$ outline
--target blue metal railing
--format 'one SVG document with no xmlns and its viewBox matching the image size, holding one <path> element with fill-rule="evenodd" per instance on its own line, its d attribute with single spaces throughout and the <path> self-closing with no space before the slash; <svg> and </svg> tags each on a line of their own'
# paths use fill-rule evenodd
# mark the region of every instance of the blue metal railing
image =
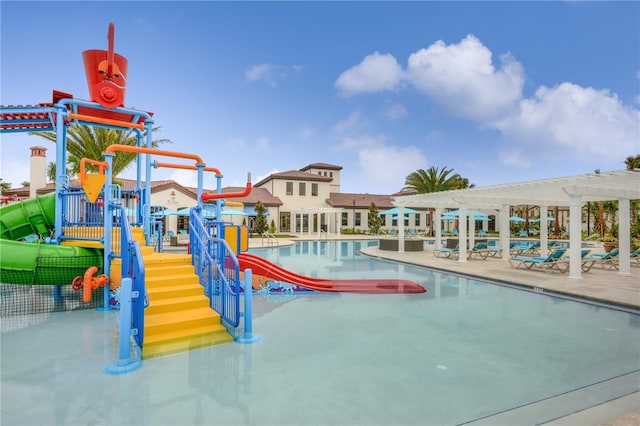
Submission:
<svg viewBox="0 0 640 426">
<path fill-rule="evenodd" d="M 133 238 L 132 231 L 125 214 L 125 206 L 112 204 L 108 211 L 120 211 L 122 219 L 121 223 L 120 255 L 113 253 L 105 253 L 109 258 L 120 257 L 122 261 L 121 272 L 122 280 L 120 294 L 120 325 L 119 348 L 119 361 L 106 367 L 104 371 L 109 374 L 121 374 L 136 370 L 141 366 L 141 349 L 144 339 L 144 308 L 149 305 L 145 282 L 145 269 L 139 245 Z M 134 353 L 132 357 L 131 337 L 133 337 L 134 347 Z"/>
<path fill-rule="evenodd" d="M 192 261 L 200 278 L 200 284 L 204 286 L 206 295 L 210 300 L 210 307 L 219 314 L 226 326 L 234 328 L 238 327 L 240 320 L 240 296 L 241 290 L 239 261 L 222 236 L 218 225 L 211 226 L 212 222 L 204 223 L 201 217 L 199 208 L 192 208 L 190 216 L 190 244 L 192 255 Z"/>
</svg>

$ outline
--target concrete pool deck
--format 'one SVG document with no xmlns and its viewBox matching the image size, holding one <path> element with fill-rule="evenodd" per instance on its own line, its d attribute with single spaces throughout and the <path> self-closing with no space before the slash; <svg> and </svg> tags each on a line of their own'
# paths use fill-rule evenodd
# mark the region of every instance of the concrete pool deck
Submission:
<svg viewBox="0 0 640 426">
<path fill-rule="evenodd" d="M 640 268 L 632 265 L 629 275 L 619 274 L 617 270 L 606 270 L 595 266 L 588 272 L 584 272 L 581 279 L 569 278 L 568 273 L 553 272 L 549 273 L 539 270 L 514 269 L 507 260 L 490 257 L 484 260 L 476 259 L 469 259 L 465 262 L 460 262 L 456 259 L 433 256 L 433 245 L 426 244 L 423 252 L 398 252 L 381 250 L 377 247 L 365 247 L 360 251 L 365 255 L 414 265 L 427 267 L 463 275 L 515 284 L 542 293 L 557 294 L 609 305 L 614 305 L 637 312 L 640 308 Z M 640 393 L 636 392 L 621 398 L 557 420 L 546 424 L 551 425 L 590 425 L 627 426 L 640 424 Z M 297 241 L 315 240 L 307 234 L 301 234 L 291 239 L 277 239 L 278 246 L 293 244 Z M 347 239 L 381 239 L 377 237 L 359 235 L 349 236 L 342 235 L 328 236 L 324 234 L 322 239 L 334 240 Z M 251 238 L 249 244 L 251 248 L 268 247 L 268 242 L 260 238 Z M 594 253 L 602 250 L 594 248 Z"/>
</svg>

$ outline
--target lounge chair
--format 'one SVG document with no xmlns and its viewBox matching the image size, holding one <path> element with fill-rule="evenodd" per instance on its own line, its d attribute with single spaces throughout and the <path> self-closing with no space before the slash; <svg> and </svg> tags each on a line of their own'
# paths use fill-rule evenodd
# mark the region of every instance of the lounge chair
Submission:
<svg viewBox="0 0 640 426">
<path fill-rule="evenodd" d="M 581 268 L 583 272 L 588 272 L 592 267 L 595 262 L 595 260 L 589 256 L 589 254 L 591 250 L 589 249 L 582 249 L 581 252 Z M 566 256 L 565 259 L 566 259 L 568 263 L 570 260 L 570 256 Z"/>
<path fill-rule="evenodd" d="M 586 257 L 582 259 L 584 263 L 589 263 L 588 269 L 586 271 L 590 270 L 594 265 L 598 265 L 604 269 L 618 269 L 618 262 L 619 248 L 615 248 L 609 252 L 603 253 L 596 253 Z M 583 271 L 585 268 L 583 265 Z"/>
<path fill-rule="evenodd" d="M 417 236 L 417 234 L 415 230 L 416 229 L 409 229 L 408 232 L 408 238 L 413 238 Z"/>
<path fill-rule="evenodd" d="M 636 263 L 639 267 L 640 265 L 640 248 L 630 253 L 630 259 Z M 633 262 L 632 264 L 634 264 Z"/>
<path fill-rule="evenodd" d="M 525 238 L 529 236 L 527 231 L 523 229 L 523 230 L 520 231 L 519 236 L 521 237 L 525 237 Z"/>
<path fill-rule="evenodd" d="M 471 249 L 467 251 L 467 257 L 470 258 L 477 257 L 483 260 L 485 260 L 490 254 L 491 253 L 488 248 L 486 242 L 477 242 Z"/>
<path fill-rule="evenodd" d="M 457 254 L 459 250 L 458 245 L 453 246 L 455 247 L 449 248 L 442 248 L 438 249 L 438 248 L 434 249 L 434 256 L 439 257 L 442 255 L 448 258 Z"/>
<path fill-rule="evenodd" d="M 531 269 L 535 267 L 543 269 L 545 273 L 557 270 L 564 273 L 567 270 L 569 265 L 566 259 L 561 259 L 567 249 L 559 249 L 553 251 L 546 256 L 538 256 L 532 257 L 528 256 L 512 257 L 509 261 L 512 267 L 519 268 L 522 266 L 527 269 Z"/>
<path fill-rule="evenodd" d="M 486 237 L 487 236 L 487 232 L 483 229 L 480 229 L 478 232 L 478 236 L 482 237 Z"/>
<path fill-rule="evenodd" d="M 512 257 L 515 256 L 523 254 L 527 252 L 530 252 L 530 254 L 534 254 L 532 250 L 534 247 L 535 243 L 524 241 L 520 242 L 512 242 L 510 245 L 510 253 Z"/>
</svg>

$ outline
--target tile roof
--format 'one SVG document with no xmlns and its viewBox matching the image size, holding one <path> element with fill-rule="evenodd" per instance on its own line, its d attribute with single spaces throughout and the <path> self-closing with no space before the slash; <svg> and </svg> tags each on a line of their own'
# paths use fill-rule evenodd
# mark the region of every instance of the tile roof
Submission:
<svg viewBox="0 0 640 426">
<path fill-rule="evenodd" d="M 334 193 L 336 192 L 330 194 L 330 198 L 326 201 L 331 207 L 342 208 L 353 208 L 355 203 L 355 207 L 361 209 L 368 209 L 373 202 L 380 211 L 394 207 L 392 203 L 393 197 L 390 195 L 366 194 L 340 193 Z"/>
<path fill-rule="evenodd" d="M 284 180 L 290 180 L 324 182 L 332 182 L 334 178 L 330 177 L 322 176 L 312 173 L 295 170 L 291 171 L 276 173 L 270 175 L 254 185 L 257 187 L 261 186 L 271 180 L 277 179 Z"/>
<path fill-rule="evenodd" d="M 339 166 L 326 163 L 312 163 L 303 168 L 300 169 L 300 171 L 306 171 L 313 168 L 318 169 L 337 170 L 341 170 L 344 168 L 341 166 Z"/>
</svg>

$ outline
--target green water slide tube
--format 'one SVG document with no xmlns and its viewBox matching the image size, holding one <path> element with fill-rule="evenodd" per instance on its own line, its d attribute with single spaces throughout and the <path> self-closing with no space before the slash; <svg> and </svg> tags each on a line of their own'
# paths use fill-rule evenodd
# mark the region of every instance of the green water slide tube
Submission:
<svg viewBox="0 0 640 426">
<path fill-rule="evenodd" d="M 76 276 L 82 276 L 88 267 L 96 266 L 102 271 L 103 257 L 102 250 L 43 243 L 44 238 L 49 237 L 55 225 L 55 194 L 48 195 L 11 204 L 0 208 L 0 284 L 16 284 L 65 285 L 70 284 Z M 26 242 L 33 239 L 37 241 Z"/>
</svg>

